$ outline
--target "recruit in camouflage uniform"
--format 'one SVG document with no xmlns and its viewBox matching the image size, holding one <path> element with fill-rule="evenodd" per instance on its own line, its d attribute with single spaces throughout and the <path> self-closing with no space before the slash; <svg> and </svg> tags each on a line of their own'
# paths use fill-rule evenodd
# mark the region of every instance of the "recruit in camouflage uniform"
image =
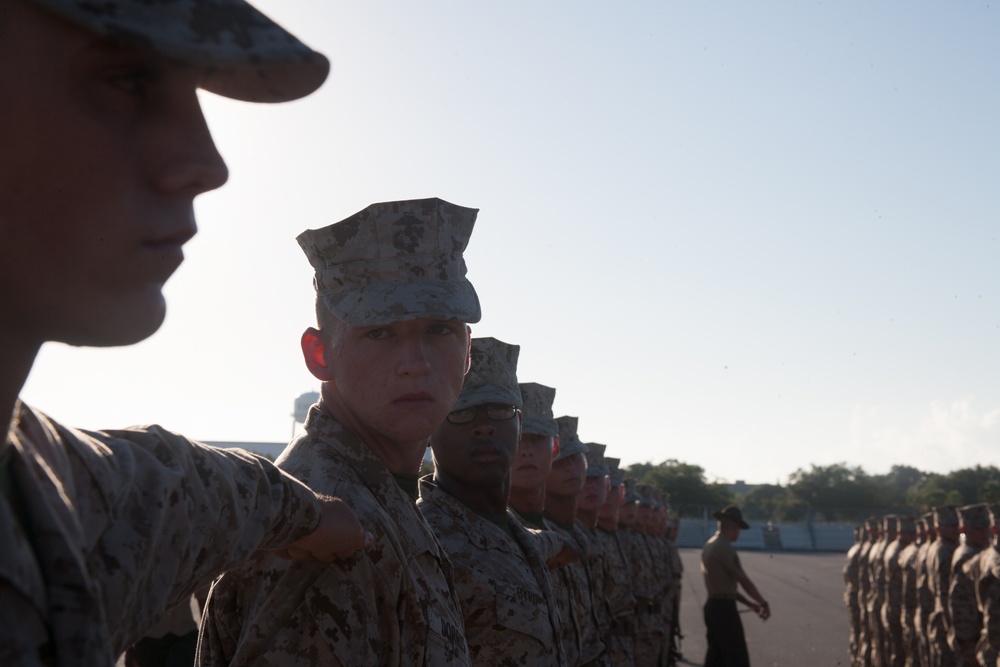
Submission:
<svg viewBox="0 0 1000 667">
<path fill-rule="evenodd" d="M 680 623 L 680 608 L 682 592 L 682 586 L 683 566 L 676 542 L 678 536 L 680 523 L 679 517 L 675 516 L 671 521 L 667 536 L 667 544 L 670 557 L 670 568 L 672 576 L 672 623 L 668 631 L 670 635 L 669 649 L 667 664 L 674 665 L 683 657 L 680 651 L 680 641 L 682 637 Z"/>
<path fill-rule="evenodd" d="M 983 623 L 976 597 L 976 586 L 979 575 L 979 554 L 989 544 L 989 508 L 985 503 L 959 507 L 960 528 L 965 537 L 962 544 L 956 549 L 952 559 L 952 570 L 948 598 L 951 623 L 948 634 L 949 645 L 957 659 L 955 664 L 968 667 L 977 667 L 976 650 Z"/>
<path fill-rule="evenodd" d="M 284 546 L 327 522 L 314 493 L 257 456 L 206 448 L 155 426 L 95 432 L 69 428 L 13 398 L 21 391 L 39 348 L 48 341 L 101 346 L 134 344 L 155 332 L 165 312 L 162 286 L 180 263 L 180 248 L 194 233 L 193 198 L 226 182 L 226 167 L 215 149 L 198 101 L 196 86 L 242 100 L 285 101 L 308 95 L 326 79 L 328 62 L 243 2 L 171 2 L 41 0 L 1 3 L 0 116 L 5 122 L 0 162 L 0 246 L 4 341 L 0 371 L 0 433 L 0 665 L 109 665 L 173 606 L 256 549 Z M 214 17 L 210 23 L 197 20 L 199 7 Z"/>
<path fill-rule="evenodd" d="M 658 575 L 662 580 L 659 615 L 659 624 L 663 629 L 660 657 L 661 664 L 666 664 L 670 650 L 671 632 L 673 625 L 673 611 L 674 607 L 673 588 L 674 578 L 672 570 L 672 560 L 667 546 L 666 531 L 668 516 L 669 494 L 659 490 L 653 489 L 655 503 L 652 523 L 650 529 L 650 535 L 654 538 L 652 542 L 656 562 L 660 563 L 658 570 Z"/>
<path fill-rule="evenodd" d="M 903 568 L 900 562 L 900 554 L 915 540 L 915 526 L 911 517 L 890 516 L 885 519 L 889 527 L 888 534 L 896 533 L 896 537 L 886 548 L 883 558 L 885 577 L 885 587 L 881 618 L 886 631 L 888 660 L 886 664 L 892 667 L 904 667 L 906 651 L 902 625 L 904 598 Z M 890 526 L 894 523 L 895 527 Z"/>
<path fill-rule="evenodd" d="M 853 666 L 859 662 L 859 649 L 860 609 L 858 605 L 859 569 L 859 557 L 863 546 L 864 534 L 862 527 L 856 527 L 854 530 L 855 542 L 848 551 L 845 557 L 845 563 L 842 571 L 845 584 L 844 603 L 848 610 L 849 630 L 849 650 Z"/>
<path fill-rule="evenodd" d="M 643 664 L 660 665 L 664 657 L 664 648 L 668 641 L 669 624 L 665 616 L 668 601 L 667 592 L 672 582 L 668 559 L 661 547 L 661 541 L 655 535 L 660 504 L 656 497 L 657 491 L 649 485 L 639 484 L 636 488 L 640 498 L 636 521 L 639 541 L 645 554 L 645 559 L 649 572 L 648 587 L 644 598 L 637 597 L 637 621 L 639 625 L 637 639 L 637 663 L 642 660 Z"/>
<path fill-rule="evenodd" d="M 898 561 L 901 572 L 902 604 L 899 620 L 902 632 L 901 659 L 901 664 L 912 666 L 918 653 L 918 642 L 915 623 L 919 613 L 919 604 L 917 582 L 917 555 L 922 542 L 925 538 L 926 532 L 923 526 L 923 519 L 911 519 L 903 517 L 903 533 L 906 533 L 907 521 L 912 521 L 915 532 L 915 539 L 905 546 L 900 552 Z"/>
<path fill-rule="evenodd" d="M 630 478 L 623 479 L 624 495 L 623 504 L 619 512 L 619 529 L 618 533 L 632 573 L 632 588 L 636 601 L 634 617 L 634 644 L 635 665 L 640 666 L 655 665 L 658 658 L 659 645 L 656 637 L 650 633 L 652 626 L 649 617 L 651 603 L 656 585 L 652 560 L 640 528 L 638 516 L 641 499 L 637 489 L 637 480 Z"/>
<path fill-rule="evenodd" d="M 868 667 L 872 664 L 872 639 L 871 626 L 867 604 L 869 598 L 871 594 L 871 583 L 870 568 L 871 552 L 879 538 L 880 531 L 878 517 L 868 517 L 864 524 L 866 538 L 858 555 L 859 567 L 858 605 L 860 612 L 861 621 L 858 638 L 858 654 L 857 664 Z"/>
<path fill-rule="evenodd" d="M 995 667 L 1000 657 L 1000 544 L 998 544 L 998 527 L 1000 527 L 1000 505 L 993 503 L 990 507 L 990 517 L 992 537 L 991 544 L 980 554 L 980 576 L 976 586 L 977 601 L 983 620 L 981 632 L 976 648 L 978 664 L 987 667 Z"/>
<path fill-rule="evenodd" d="M 957 508 L 949 505 L 933 509 L 938 538 L 929 549 L 927 558 L 928 584 L 934 600 L 934 609 L 928 621 L 928 639 L 931 665 L 955 664 L 956 659 L 948 643 L 947 635 L 951 624 L 948 597 L 951 575 L 951 564 L 954 553 L 958 546 L 959 536 L 959 521 Z"/>
<path fill-rule="evenodd" d="M 876 667 L 886 667 L 889 661 L 890 653 L 890 644 L 887 632 L 887 628 L 882 618 L 882 606 L 884 605 L 887 587 L 885 561 L 884 557 L 886 549 L 897 537 L 895 530 L 897 526 L 895 520 L 889 521 L 889 517 L 883 517 L 879 542 L 874 546 L 869 554 L 869 576 L 871 580 L 870 596 L 868 602 L 869 620 L 871 636 L 871 654 L 872 664 Z M 892 533 L 888 532 L 890 528 L 894 529 Z"/>
<path fill-rule="evenodd" d="M 299 242 L 314 267 L 320 330 L 308 328 L 302 339 L 307 368 L 322 382 L 321 401 L 310 409 L 303 432 L 279 457 L 278 465 L 320 491 L 345 499 L 376 541 L 344 567 L 297 566 L 268 556 L 223 576 L 214 586 L 203 622 L 199 652 L 203 664 L 450 665 L 469 665 L 461 613 L 452 580 L 451 564 L 415 505 L 416 479 L 426 442 L 454 405 L 469 363 L 467 324 L 480 320 L 479 300 L 467 278 L 463 255 L 478 211 L 435 199 L 374 204 L 341 222 L 300 235 Z M 396 398 L 417 393 L 426 399 L 403 414 L 397 418 Z M 417 346 L 424 350 L 416 370 L 409 350 Z M 395 459 L 392 470 L 377 451 Z M 341 420 L 366 434 L 364 439 Z M 371 337 L 369 330 L 392 335 Z"/>
<path fill-rule="evenodd" d="M 590 545 L 587 557 L 591 574 L 594 611 L 598 624 L 599 635 L 607 647 L 609 660 L 613 660 L 611 653 L 611 641 L 613 620 L 608 591 L 612 577 L 610 557 L 605 541 L 601 539 L 597 526 L 599 513 L 607 498 L 610 482 L 609 478 L 610 472 L 604 458 L 606 445 L 595 443 L 586 443 L 588 450 L 586 454 L 587 466 L 586 480 L 577 500 L 577 522 L 584 531 Z"/>
<path fill-rule="evenodd" d="M 936 539 L 936 532 L 933 512 L 928 512 L 922 516 L 925 533 L 925 537 L 917 552 L 916 565 L 916 579 L 918 603 L 918 610 L 914 621 L 916 636 L 917 651 L 909 667 L 930 665 L 929 620 L 934 608 L 934 597 L 929 585 L 928 556 L 929 552 Z"/>
<path fill-rule="evenodd" d="M 635 665 L 634 650 L 635 599 L 632 588 L 633 575 L 619 528 L 619 514 L 624 498 L 623 472 L 619 469 L 620 458 L 604 457 L 609 472 L 610 490 L 598 516 L 597 538 L 604 550 L 609 567 L 609 575 L 606 580 L 605 595 L 612 615 L 612 624 L 609 650 L 613 667 Z"/>
<path fill-rule="evenodd" d="M 472 339 L 470 371 L 466 376 L 461 395 L 446 420 L 430 438 L 436 472 L 420 480 L 420 498 L 417 505 L 453 563 L 455 586 L 461 607 L 472 664 L 487 667 L 513 667 L 521 665 L 562 666 L 559 620 L 548 572 L 534 540 L 507 509 L 511 464 L 518 446 L 521 397 L 516 375 L 519 348 L 491 338 Z"/>
<path fill-rule="evenodd" d="M 546 527 L 559 533 L 565 541 L 582 554 L 582 560 L 559 569 L 556 584 L 556 595 L 568 596 L 574 628 L 572 635 L 568 632 L 565 614 L 562 618 L 566 645 L 576 642 L 576 665 L 607 665 L 609 661 L 607 647 L 599 631 L 600 626 L 594 605 L 593 582 L 588 555 L 591 549 L 585 530 L 576 517 L 577 498 L 586 478 L 586 448 L 577 435 L 577 417 L 562 416 L 556 420 L 559 427 L 559 451 L 554 461 L 546 486 L 545 519 Z M 571 655 L 573 648 L 569 647 L 566 652 Z"/>
</svg>

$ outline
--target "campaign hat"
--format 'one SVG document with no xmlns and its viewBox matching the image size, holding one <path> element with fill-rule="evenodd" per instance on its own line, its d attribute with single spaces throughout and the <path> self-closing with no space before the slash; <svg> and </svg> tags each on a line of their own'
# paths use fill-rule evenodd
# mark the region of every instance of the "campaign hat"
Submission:
<svg viewBox="0 0 1000 667">
<path fill-rule="evenodd" d="M 720 511 L 713 512 L 713 516 L 717 521 L 728 520 L 735 522 L 743 529 L 748 529 L 749 525 L 744 521 L 742 513 L 740 509 L 734 505 L 730 505 L 725 507 Z"/>
</svg>

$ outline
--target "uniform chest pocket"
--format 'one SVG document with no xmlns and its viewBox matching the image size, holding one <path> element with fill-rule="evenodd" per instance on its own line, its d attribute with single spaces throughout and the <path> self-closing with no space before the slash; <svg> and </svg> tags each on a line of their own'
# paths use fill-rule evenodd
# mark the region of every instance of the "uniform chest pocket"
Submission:
<svg viewBox="0 0 1000 667">
<path fill-rule="evenodd" d="M 545 643 L 551 641 L 552 630 L 548 613 L 548 605 L 543 595 L 537 590 L 519 586 L 514 586 L 498 592 L 495 600 L 498 623 L 509 629 L 537 638 Z"/>
<path fill-rule="evenodd" d="M 428 608 L 427 621 L 427 635 L 425 639 L 424 659 L 423 664 L 429 667 L 434 667 L 450 665 L 469 665 L 468 651 L 463 628 L 435 611 Z"/>
</svg>

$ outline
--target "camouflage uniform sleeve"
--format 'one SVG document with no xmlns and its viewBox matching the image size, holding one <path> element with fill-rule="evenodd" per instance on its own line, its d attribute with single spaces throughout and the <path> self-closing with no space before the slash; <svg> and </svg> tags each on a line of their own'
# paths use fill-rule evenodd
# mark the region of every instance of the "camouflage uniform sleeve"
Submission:
<svg viewBox="0 0 1000 667">
<path fill-rule="evenodd" d="M 996 547 L 991 547 L 983 562 L 983 568 L 977 586 L 977 599 L 983 618 L 983 625 L 976 649 L 979 664 L 991 667 L 998 664 L 998 657 L 1000 657 L 1000 558 L 997 553 Z"/>
<path fill-rule="evenodd" d="M 77 496 L 82 500 L 79 517 L 87 540 L 89 566 L 100 584 L 104 606 L 123 621 L 109 628 L 115 648 L 120 651 L 142 636 L 167 609 L 258 549 L 285 545 L 314 530 L 319 521 L 319 506 L 312 491 L 262 458 L 241 451 L 213 449 L 154 426 L 98 433 L 62 432 L 70 456 L 79 462 L 73 466 Z"/>
</svg>

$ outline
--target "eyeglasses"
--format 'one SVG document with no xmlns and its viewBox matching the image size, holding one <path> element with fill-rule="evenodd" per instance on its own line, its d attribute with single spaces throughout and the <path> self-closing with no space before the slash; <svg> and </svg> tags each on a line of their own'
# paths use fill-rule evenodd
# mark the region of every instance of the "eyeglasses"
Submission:
<svg viewBox="0 0 1000 667">
<path fill-rule="evenodd" d="M 473 406 L 452 412 L 447 415 L 447 421 L 452 424 L 459 425 L 466 424 L 472 422 L 479 411 L 485 409 L 486 413 L 490 420 L 497 421 L 502 421 L 510 419 L 516 414 L 518 410 L 515 406 L 507 404 L 488 404 Z"/>
</svg>

